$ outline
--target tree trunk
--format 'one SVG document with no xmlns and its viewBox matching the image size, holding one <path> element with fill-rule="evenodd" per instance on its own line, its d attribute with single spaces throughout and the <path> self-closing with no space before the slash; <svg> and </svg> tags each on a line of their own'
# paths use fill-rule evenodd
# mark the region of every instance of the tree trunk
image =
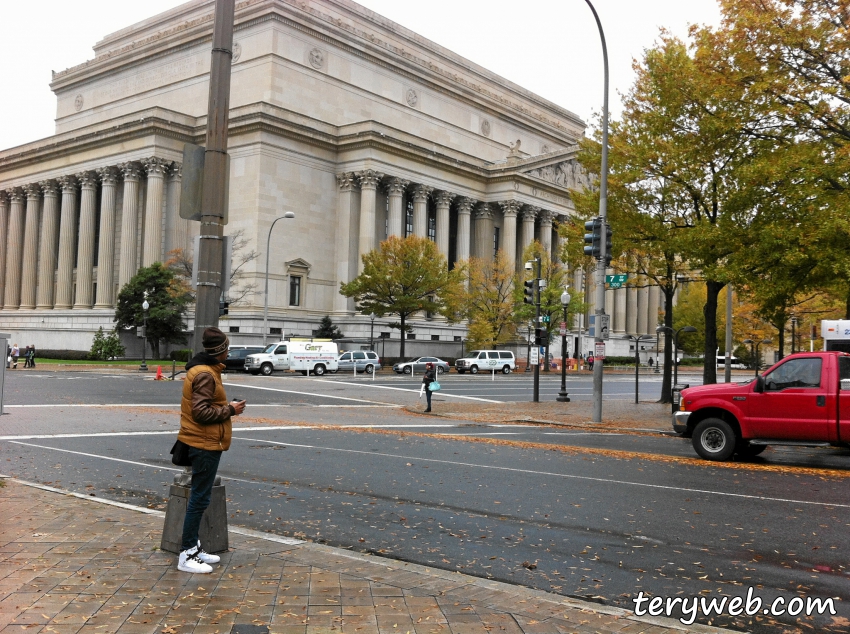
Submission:
<svg viewBox="0 0 850 634">
<path fill-rule="evenodd" d="M 159 339 L 149 339 L 151 350 L 151 360 L 160 360 L 159 349 L 160 351 L 159 343 L 160 343 Z"/>
<path fill-rule="evenodd" d="M 405 327 L 406 315 L 402 313 L 400 316 L 400 331 L 401 335 L 400 346 L 400 361 L 405 361 L 405 335 L 406 329 Z"/>
<path fill-rule="evenodd" d="M 664 325 L 670 330 L 663 330 L 665 338 L 661 396 L 658 403 L 672 403 L 672 375 L 673 343 L 672 331 L 673 321 L 673 305 L 674 293 L 672 289 L 665 286 L 660 288 L 664 294 L 665 308 Z"/>
<path fill-rule="evenodd" d="M 717 384 L 716 360 L 717 348 L 717 318 L 718 296 L 726 283 L 708 280 L 706 282 L 707 298 L 704 308 L 705 332 L 703 384 Z"/>
</svg>

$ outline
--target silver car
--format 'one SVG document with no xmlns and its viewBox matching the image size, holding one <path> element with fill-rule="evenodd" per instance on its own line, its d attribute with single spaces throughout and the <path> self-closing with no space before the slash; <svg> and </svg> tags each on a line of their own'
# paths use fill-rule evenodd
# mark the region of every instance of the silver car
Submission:
<svg viewBox="0 0 850 634">
<path fill-rule="evenodd" d="M 365 372 L 368 374 L 381 370 L 382 366 L 379 357 L 376 352 L 370 351 L 351 351 L 341 354 L 338 358 L 339 372 L 352 372 L 356 365 L 356 372 Z"/>
<path fill-rule="evenodd" d="M 411 373 L 421 374 L 425 372 L 426 363 L 433 363 L 438 374 L 442 374 L 449 371 L 450 367 L 448 363 L 436 357 L 421 357 L 397 363 L 393 366 L 393 370 L 397 373 L 402 374 L 413 374 Z"/>
</svg>

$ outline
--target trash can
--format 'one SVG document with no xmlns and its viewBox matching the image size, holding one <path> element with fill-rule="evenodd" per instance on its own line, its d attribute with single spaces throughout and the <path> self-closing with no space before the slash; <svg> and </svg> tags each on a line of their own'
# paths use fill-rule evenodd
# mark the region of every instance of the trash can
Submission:
<svg viewBox="0 0 850 634">
<path fill-rule="evenodd" d="M 681 391 L 689 387 L 689 384 L 677 384 L 672 387 L 672 413 L 679 411 L 681 399 Z"/>
</svg>

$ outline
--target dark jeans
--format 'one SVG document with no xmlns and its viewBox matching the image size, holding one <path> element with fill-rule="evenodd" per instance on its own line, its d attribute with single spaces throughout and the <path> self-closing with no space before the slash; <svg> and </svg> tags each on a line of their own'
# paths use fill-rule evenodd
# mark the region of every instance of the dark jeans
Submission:
<svg viewBox="0 0 850 634">
<path fill-rule="evenodd" d="M 184 520 L 181 550 L 186 550 L 197 546 L 200 524 L 204 513 L 210 503 L 211 494 L 222 452 L 203 450 L 192 447 L 189 451 L 189 457 L 192 461 L 192 474 L 191 491 Z"/>
<path fill-rule="evenodd" d="M 426 388 L 425 393 L 427 401 L 427 409 L 431 409 L 431 402 L 432 392 Z"/>
</svg>

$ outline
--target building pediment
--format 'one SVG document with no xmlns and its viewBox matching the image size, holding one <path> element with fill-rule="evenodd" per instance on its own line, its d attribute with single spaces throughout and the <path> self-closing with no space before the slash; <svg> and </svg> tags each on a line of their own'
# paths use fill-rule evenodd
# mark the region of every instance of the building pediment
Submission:
<svg viewBox="0 0 850 634">
<path fill-rule="evenodd" d="M 308 271 L 312 268 L 311 264 L 305 260 L 301 258 L 296 258 L 296 259 L 285 262 L 287 269 L 302 269 Z"/>
</svg>

